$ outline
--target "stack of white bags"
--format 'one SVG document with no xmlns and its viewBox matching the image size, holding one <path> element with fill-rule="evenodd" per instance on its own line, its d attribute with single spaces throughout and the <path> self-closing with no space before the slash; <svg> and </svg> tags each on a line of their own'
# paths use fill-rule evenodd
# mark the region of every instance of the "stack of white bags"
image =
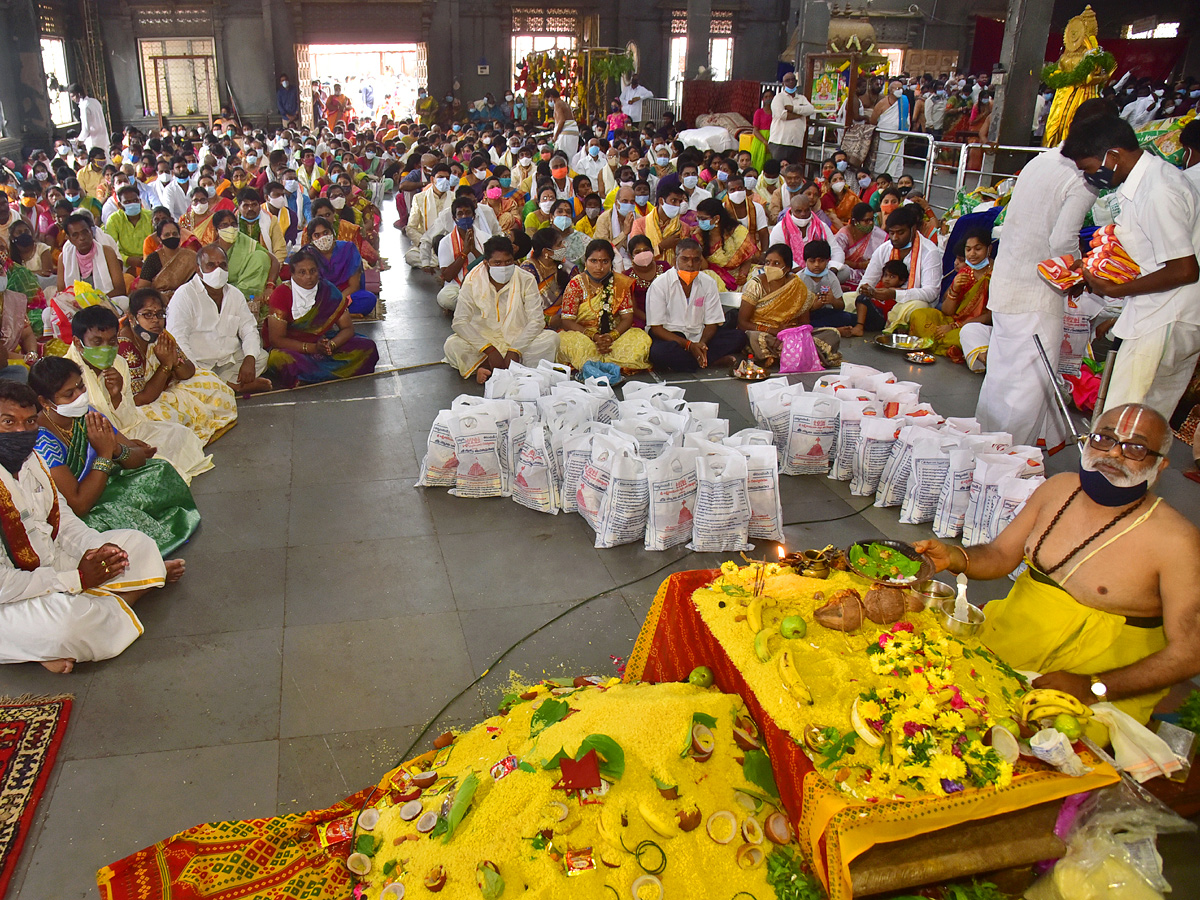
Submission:
<svg viewBox="0 0 1200 900">
<path fill-rule="evenodd" d="M 430 433 L 419 486 L 446 486 L 459 497 L 509 497 L 523 506 L 545 513 L 577 512 L 594 531 L 597 549 L 643 540 L 646 550 L 664 550 L 685 542 L 690 549 L 709 552 L 753 550 L 751 539 L 783 541 L 777 458 L 770 433 L 751 428 L 730 436 L 728 419 L 718 418 L 717 403 L 687 403 L 682 386 L 627 383 L 620 401 L 604 379 L 571 382 L 567 368 L 544 363 L 534 369 L 515 364 L 494 374 L 485 385 L 485 398 L 462 395 L 436 417 Z"/>
<path fill-rule="evenodd" d="M 753 550 L 752 539 L 783 541 L 779 475 L 822 475 L 850 483 L 852 495 L 874 496 L 876 507 L 899 506 L 901 523 L 932 523 L 935 534 L 972 544 L 990 541 L 1013 518 L 1043 478 L 1042 452 L 1036 448 L 1013 446 L 1011 434 L 982 434 L 975 419 L 945 419 L 919 400 L 920 385 L 865 366 L 844 363 L 838 374 L 821 377 L 811 392 L 781 377 L 753 384 L 748 389 L 751 410 L 758 426 L 729 435 L 729 421 L 718 417 L 717 403 L 687 401 L 682 386 L 627 382 L 620 400 L 605 379 L 572 382 L 567 368 L 543 362 L 537 369 L 514 364 L 489 378 L 483 398 L 461 395 L 435 417 L 418 486 L 446 487 L 459 498 L 506 497 L 540 513 L 578 512 L 593 530 L 597 549 L 642 541 L 646 550 L 664 550 L 682 543 L 697 551 L 721 552 Z"/>
<path fill-rule="evenodd" d="M 966 545 L 989 542 L 1012 520 L 1037 486 L 1045 480 L 1042 450 L 1013 444 L 1010 433 L 982 433 L 975 418 L 943 419 L 929 404 L 919 403 L 920 384 L 896 380 L 895 374 L 845 362 L 837 375 L 820 377 L 811 392 L 780 377 L 749 386 L 750 409 L 760 427 L 772 431 L 784 474 L 825 474 L 832 479 L 849 482 L 853 496 L 874 496 L 876 507 L 900 507 L 900 522 L 910 524 L 933 523 L 934 534 L 942 538 L 961 538 Z"/>
</svg>

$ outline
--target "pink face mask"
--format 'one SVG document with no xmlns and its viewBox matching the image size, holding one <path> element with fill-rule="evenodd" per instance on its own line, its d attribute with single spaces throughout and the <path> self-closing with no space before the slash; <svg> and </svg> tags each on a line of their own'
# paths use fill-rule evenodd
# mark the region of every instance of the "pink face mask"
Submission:
<svg viewBox="0 0 1200 900">
<path fill-rule="evenodd" d="M 502 197 L 502 189 L 499 187 L 486 188 L 485 194 L 486 198 L 494 200 Z"/>
<path fill-rule="evenodd" d="M 653 262 L 655 257 L 653 251 L 649 250 L 645 250 L 633 254 L 632 259 L 635 264 L 643 268 L 650 266 Z"/>
</svg>

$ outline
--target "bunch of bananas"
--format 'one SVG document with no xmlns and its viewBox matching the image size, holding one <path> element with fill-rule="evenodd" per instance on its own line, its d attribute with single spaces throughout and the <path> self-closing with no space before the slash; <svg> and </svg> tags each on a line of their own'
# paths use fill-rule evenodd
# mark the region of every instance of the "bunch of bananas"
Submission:
<svg viewBox="0 0 1200 900">
<path fill-rule="evenodd" d="M 1043 688 L 1029 691 L 1021 698 L 1019 709 L 1021 720 L 1030 723 L 1064 714 L 1082 718 L 1092 717 L 1091 709 L 1074 696 L 1056 690 Z"/>
</svg>

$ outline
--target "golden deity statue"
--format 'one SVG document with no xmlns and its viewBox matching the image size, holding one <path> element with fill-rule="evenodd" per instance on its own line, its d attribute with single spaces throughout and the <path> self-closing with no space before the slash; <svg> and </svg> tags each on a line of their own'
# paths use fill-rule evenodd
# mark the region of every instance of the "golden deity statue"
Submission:
<svg viewBox="0 0 1200 900">
<path fill-rule="evenodd" d="M 1064 49 L 1057 62 L 1044 68 L 1041 80 L 1055 91 L 1046 124 L 1043 146 L 1050 147 L 1058 145 L 1065 137 L 1076 110 L 1085 100 L 1099 96 L 1102 86 L 1109 80 L 1116 68 L 1115 59 L 1099 47 L 1097 40 L 1097 18 L 1089 4 L 1081 14 L 1069 20 L 1064 31 L 1063 39 Z"/>
</svg>

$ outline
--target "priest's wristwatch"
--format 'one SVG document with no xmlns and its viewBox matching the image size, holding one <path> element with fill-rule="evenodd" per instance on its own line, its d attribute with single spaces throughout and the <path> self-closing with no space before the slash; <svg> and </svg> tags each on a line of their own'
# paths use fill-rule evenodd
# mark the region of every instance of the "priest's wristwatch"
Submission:
<svg viewBox="0 0 1200 900">
<path fill-rule="evenodd" d="M 1101 679 L 1099 675 L 1090 675 L 1090 689 L 1097 702 L 1107 702 L 1107 686 Z"/>
</svg>

